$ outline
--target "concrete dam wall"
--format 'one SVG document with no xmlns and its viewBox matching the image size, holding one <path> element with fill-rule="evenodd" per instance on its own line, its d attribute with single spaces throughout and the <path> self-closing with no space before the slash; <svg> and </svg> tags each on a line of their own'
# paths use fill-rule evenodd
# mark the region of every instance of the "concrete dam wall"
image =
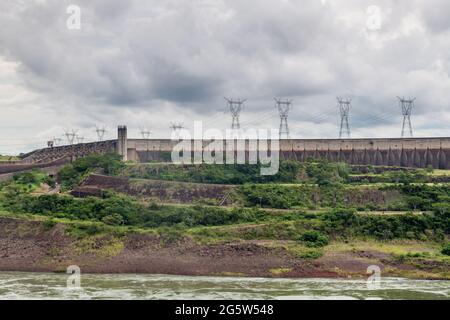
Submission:
<svg viewBox="0 0 450 320">
<path fill-rule="evenodd" d="M 105 141 L 72 145 L 45 148 L 32 151 L 21 156 L 22 161 L 0 162 L 0 181 L 2 175 L 7 175 L 16 172 L 21 172 L 36 169 L 46 169 L 54 167 L 60 167 L 80 157 L 83 157 L 93 153 L 100 154 L 111 152 L 116 152 L 117 140 L 112 140 L 108 141 Z"/>
<path fill-rule="evenodd" d="M 412 139 L 304 139 L 280 140 L 280 158 L 304 161 L 310 158 L 318 159 L 323 158 L 333 161 L 342 161 L 350 164 L 367 165 L 397 166 L 423 168 L 430 165 L 437 169 L 450 169 L 450 138 L 416 138 Z M 166 161 L 170 159 L 170 153 L 177 142 L 169 140 L 157 140 L 127 139 L 126 156 L 127 160 L 138 162 L 159 161 Z M 202 151 L 194 146 L 202 146 L 202 150 L 209 145 L 211 141 L 192 141 L 192 151 Z M 253 149 L 251 145 L 257 145 L 258 142 L 246 140 L 245 146 L 247 160 L 249 151 Z M 225 150 L 227 142 L 223 140 L 223 150 Z"/>
<path fill-rule="evenodd" d="M 374 165 L 424 168 L 430 165 L 437 169 L 450 169 L 450 138 L 410 138 L 406 139 L 394 138 L 379 138 L 375 139 L 303 139 L 279 140 L 280 158 L 304 161 L 310 158 L 317 159 L 323 158 L 332 161 L 341 161 L 357 165 Z M 0 174 L 15 172 L 51 166 L 57 163 L 66 163 L 91 154 L 102 154 L 110 152 L 116 152 L 122 156 L 125 161 L 143 162 L 156 161 L 167 162 L 171 161 L 171 153 L 174 147 L 179 142 L 168 139 L 128 139 L 126 126 L 118 126 L 118 140 L 112 140 L 39 149 L 22 156 L 22 162 L 0 163 Z M 239 144 L 235 141 L 222 141 L 223 150 L 227 150 L 227 144 L 233 143 L 234 150 L 245 150 L 247 160 L 249 156 L 249 152 L 258 150 L 260 141 L 250 140 L 240 140 Z M 198 141 L 191 140 L 192 152 L 207 150 L 212 141 Z"/>
</svg>

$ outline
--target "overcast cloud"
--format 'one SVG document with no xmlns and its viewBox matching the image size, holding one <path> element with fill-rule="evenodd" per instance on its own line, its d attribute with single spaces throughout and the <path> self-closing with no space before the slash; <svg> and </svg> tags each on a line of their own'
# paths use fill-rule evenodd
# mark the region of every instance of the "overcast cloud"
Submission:
<svg viewBox="0 0 450 320">
<path fill-rule="evenodd" d="M 278 127 L 279 120 L 272 97 L 290 97 L 295 103 L 289 119 L 291 136 L 300 138 L 337 137 L 339 120 L 335 96 L 351 96 L 353 100 L 351 123 L 353 137 L 399 137 L 402 119 L 396 96 L 413 96 L 417 99 L 412 120 L 416 136 L 450 136 L 450 2 L 445 0 L 393 0 L 389 1 L 341 0 L 188 0 L 96 0 L 63 1 L 59 0 L 22 1 L 0 1 L 0 154 L 23 152 L 45 145 L 46 140 L 62 135 L 65 129 L 76 129 L 88 140 L 95 139 L 95 124 L 105 124 L 109 127 L 108 138 L 114 138 L 117 124 L 128 124 L 130 135 L 139 137 L 139 128 L 147 126 L 153 133 L 153 137 L 169 137 L 169 121 L 183 121 L 187 127 L 193 127 L 193 120 L 203 120 L 207 127 L 228 128 L 232 119 L 225 112 L 224 96 L 248 98 L 241 117 L 242 127 Z M 66 9 L 71 4 L 81 7 L 81 30 L 68 30 L 66 23 L 68 16 Z M 373 5 L 381 8 L 381 27 L 373 29 L 368 8 Z"/>
</svg>

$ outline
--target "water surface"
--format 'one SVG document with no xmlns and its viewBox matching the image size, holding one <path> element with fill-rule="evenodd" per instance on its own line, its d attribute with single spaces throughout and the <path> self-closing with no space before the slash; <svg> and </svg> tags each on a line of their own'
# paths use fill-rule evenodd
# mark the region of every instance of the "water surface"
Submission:
<svg viewBox="0 0 450 320">
<path fill-rule="evenodd" d="M 63 274 L 39 273 L 0 272 L 0 299 L 174 299 L 326 299 L 450 299 L 450 281 L 413 280 L 393 278 L 382 278 L 379 289 L 369 289 L 365 280 L 337 279 L 277 279 L 255 278 L 178 276 L 160 275 L 128 274 L 81 274 L 81 289 L 67 288 L 67 279 L 69 275 Z"/>
</svg>

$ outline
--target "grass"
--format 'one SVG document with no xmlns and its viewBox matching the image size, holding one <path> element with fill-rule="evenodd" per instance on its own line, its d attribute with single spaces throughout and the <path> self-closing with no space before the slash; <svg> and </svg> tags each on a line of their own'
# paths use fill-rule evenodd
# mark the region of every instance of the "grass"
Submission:
<svg viewBox="0 0 450 320">
<path fill-rule="evenodd" d="M 269 272 L 274 276 L 281 276 L 292 271 L 294 269 L 290 268 L 273 268 L 275 269 L 270 269 Z"/>
<path fill-rule="evenodd" d="M 431 176 L 435 176 L 433 177 L 440 176 L 450 176 L 450 170 L 435 169 L 431 174 Z"/>
<path fill-rule="evenodd" d="M 0 162 L 5 161 L 5 162 L 10 161 L 16 161 L 21 159 L 17 156 L 4 155 L 0 155 Z"/>
<path fill-rule="evenodd" d="M 106 225 L 101 222 L 69 219 L 27 214 L 15 214 L 0 210 L 0 217 L 38 221 L 43 224 L 19 224 L 16 230 L 3 230 L 25 236 L 37 234 L 42 231 L 51 232 L 58 224 L 62 224 L 65 234 L 73 237 L 73 251 L 79 255 L 92 255 L 98 257 L 113 257 L 123 252 L 126 236 L 132 233 L 153 235 L 160 238 L 162 244 L 177 241 L 191 240 L 200 245 L 215 245 L 227 243 L 253 243 L 274 250 L 274 254 L 281 253 L 291 259 L 300 259 L 301 263 L 310 263 L 322 257 L 317 263 L 328 260 L 338 261 L 340 257 L 377 263 L 384 259 L 413 267 L 414 270 L 399 270 L 395 267 L 382 272 L 402 276 L 425 278 L 441 278 L 447 271 L 443 270 L 450 259 L 441 253 L 442 244 L 429 241 L 403 240 L 378 241 L 361 237 L 353 239 L 335 239 L 322 248 L 311 248 L 298 241 L 299 237 L 305 230 L 319 229 L 323 222 L 319 217 L 331 208 L 318 206 L 340 205 L 329 201 L 310 200 L 310 196 L 315 196 L 317 191 L 324 197 L 331 197 L 328 189 L 321 189 L 310 181 L 303 183 L 258 183 L 254 188 L 260 188 L 262 197 L 269 197 L 276 191 L 280 190 L 289 194 L 294 200 L 290 209 L 262 208 L 263 214 L 252 220 L 238 220 L 253 222 L 235 223 L 229 225 L 188 227 L 182 223 L 164 227 L 147 228 L 143 227 L 117 226 Z M 161 200 L 144 196 L 129 196 L 135 201 L 147 204 L 154 201 L 164 209 L 195 206 L 197 203 L 170 203 L 172 193 L 200 191 L 211 197 L 217 195 L 208 193 L 209 188 L 223 186 L 234 191 L 240 187 L 229 183 L 225 185 L 171 180 L 154 180 L 150 179 L 132 178 L 128 181 L 136 188 L 161 184 L 168 197 Z M 408 211 L 379 211 L 384 208 L 405 208 L 398 206 L 388 206 L 387 202 L 379 206 L 375 199 L 373 205 L 364 206 L 370 199 L 365 197 L 364 190 L 399 185 L 394 183 L 384 183 L 342 184 L 339 195 L 335 197 L 347 194 L 356 198 L 360 197 L 364 203 L 349 204 L 358 207 L 360 215 L 400 215 Z M 17 185 L 26 192 L 35 195 L 45 191 L 40 183 Z M 284 276 L 293 270 L 282 265 L 276 265 L 267 272 L 274 276 Z M 232 193 L 232 199 L 235 206 L 241 207 L 244 202 L 241 194 Z M 450 176 L 450 170 L 434 170 L 429 176 Z M 38 181 L 44 181 L 46 174 L 41 172 L 34 172 Z M 223 272 L 222 276 L 245 276 L 245 274 Z M 146 166 L 166 166 L 166 164 L 151 163 Z M 202 205 L 208 208 L 217 208 L 217 205 Z M 49 252 L 49 256 L 57 256 L 58 252 Z M 234 206 L 227 206 L 223 210 L 232 210 Z M 126 167 L 129 168 L 135 164 L 125 163 Z M 285 188 L 270 189 L 274 185 Z M 382 189 L 396 199 L 396 195 Z M 257 208 L 260 202 L 251 202 Z M 429 271 L 436 265 L 436 272 Z M 252 192 L 254 186 L 250 186 L 248 192 Z M 198 199 L 203 199 L 203 194 L 199 194 Z M 378 219 L 378 217 L 367 217 L 367 219 Z M 378 174 L 366 174 L 374 177 Z M 369 190 L 369 195 L 376 192 Z"/>
<path fill-rule="evenodd" d="M 294 257 L 304 259 L 311 259 L 313 260 L 319 258 L 324 255 L 324 250 L 321 248 L 310 248 L 298 242 L 294 241 L 282 241 L 273 240 L 269 241 L 261 242 L 260 245 L 270 249 L 280 249 L 285 251 Z"/>
<path fill-rule="evenodd" d="M 375 264 L 383 260 L 395 262 L 412 267 L 407 269 L 394 267 L 383 269 L 383 275 L 425 279 L 439 279 L 450 278 L 449 268 L 450 258 L 441 254 L 442 243 L 424 242 L 413 240 L 402 240 L 380 241 L 369 239 L 358 238 L 343 240 L 334 240 L 322 248 L 310 248 L 298 241 L 282 239 L 277 232 L 282 235 L 291 234 L 290 228 L 295 227 L 296 221 L 270 221 L 263 223 L 249 223 L 223 226 L 186 228 L 177 229 L 177 239 L 189 238 L 193 240 L 199 245 L 214 245 L 226 243 L 253 243 L 271 250 L 274 255 L 287 254 L 296 259 L 300 259 L 306 263 L 323 257 L 328 261 L 343 259 L 361 260 Z M 160 236 L 162 240 L 172 236 L 174 228 L 160 228 L 146 229 L 118 226 L 109 226 L 99 222 L 70 220 L 58 218 L 53 219 L 43 216 L 21 214 L 21 216 L 0 210 L 0 216 L 43 222 L 43 226 L 36 225 L 32 226 L 23 224 L 11 231 L 25 236 L 44 231 L 51 232 L 57 223 L 64 224 L 65 232 L 73 237 L 72 249 L 75 254 L 91 256 L 102 259 L 116 256 L 123 252 L 126 235 L 133 233 L 142 233 Z M 271 276 L 283 277 L 293 270 L 284 266 L 268 270 Z M 56 257 L 60 254 L 52 249 L 48 254 L 48 264 L 54 263 L 51 258 Z M 350 271 L 338 269 L 334 270 L 343 276 L 351 275 Z M 245 276 L 245 274 L 230 273 L 224 272 L 220 276 Z M 296 234 L 301 234 L 297 229 L 293 229 Z"/>
<path fill-rule="evenodd" d="M 74 252 L 78 254 L 91 254 L 96 256 L 107 257 L 113 257 L 119 254 L 124 248 L 124 244 L 123 239 L 116 236 L 90 236 L 77 241 L 73 244 L 74 248 Z"/>
<path fill-rule="evenodd" d="M 414 253 L 427 253 L 431 256 L 435 256 L 440 255 L 439 251 L 441 247 L 441 244 L 430 242 L 422 242 L 410 240 L 394 240 L 386 242 L 371 240 L 363 240 L 353 239 L 346 242 L 342 242 L 332 241 L 325 249 L 326 253 L 335 252 L 376 252 L 396 256 L 406 255 Z"/>
<path fill-rule="evenodd" d="M 12 213 L 4 210 L 0 210 L 0 217 L 4 217 L 32 221 L 37 221 L 44 222 L 44 228 L 48 228 L 49 224 L 56 225 L 57 223 L 64 224 L 66 233 L 71 236 L 78 238 L 89 236 L 89 227 L 95 226 L 97 231 L 96 234 L 104 234 L 102 235 L 110 234 L 123 235 L 128 233 L 151 234 L 157 234 L 157 229 L 123 226 L 115 226 L 107 225 L 101 222 L 82 220 L 76 220 L 64 218 L 50 218 L 47 216 L 23 213 Z"/>
</svg>

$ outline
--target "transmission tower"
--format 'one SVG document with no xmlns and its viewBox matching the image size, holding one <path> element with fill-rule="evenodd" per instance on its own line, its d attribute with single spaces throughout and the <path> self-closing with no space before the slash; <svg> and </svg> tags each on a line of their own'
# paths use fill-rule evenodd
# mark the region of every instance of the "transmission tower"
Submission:
<svg viewBox="0 0 450 320">
<path fill-rule="evenodd" d="M 142 128 L 141 127 L 140 133 L 143 139 L 149 139 L 149 138 L 151 134 L 151 133 L 148 129 Z"/>
<path fill-rule="evenodd" d="M 181 122 L 171 122 L 170 127 L 173 131 L 180 131 L 180 130 L 185 128 L 183 123 Z"/>
<path fill-rule="evenodd" d="M 65 134 L 64 134 L 66 138 L 69 145 L 72 145 L 74 142 L 75 138 L 77 135 L 76 131 L 75 130 L 67 131 L 65 129 Z"/>
<path fill-rule="evenodd" d="M 55 138 L 57 137 L 53 138 L 54 147 L 55 146 L 60 146 L 62 143 L 62 139 L 60 138 Z"/>
<path fill-rule="evenodd" d="M 102 141 L 106 132 L 106 130 L 104 126 L 98 127 L 100 126 L 96 126 L 96 131 L 98 139 L 98 141 Z"/>
<path fill-rule="evenodd" d="M 274 98 L 276 105 L 278 109 L 280 118 L 279 137 L 281 139 L 283 138 L 283 134 L 286 139 L 289 139 L 290 137 L 289 129 L 288 124 L 288 115 L 292 105 L 292 100 L 287 100 L 289 99 L 283 100 L 275 98 Z"/>
<path fill-rule="evenodd" d="M 351 136 L 350 128 L 349 123 L 349 116 L 351 104 L 351 99 L 347 98 L 346 99 L 338 97 L 337 96 L 338 105 L 339 103 L 340 117 L 340 127 L 339 138 L 344 138 L 342 137 L 350 138 Z"/>
<path fill-rule="evenodd" d="M 225 98 L 226 102 L 227 100 L 227 105 L 232 116 L 232 125 L 231 127 L 234 131 L 235 129 L 239 130 L 240 128 L 239 117 L 241 112 L 243 108 L 243 105 L 246 100 L 238 99 L 231 99 Z"/>
<path fill-rule="evenodd" d="M 175 123 L 177 122 L 171 122 L 170 129 L 171 127 L 174 136 L 180 138 L 180 136 L 181 130 L 185 128 L 183 123 L 181 122 Z"/>
<path fill-rule="evenodd" d="M 399 100 L 399 105 L 401 106 L 403 118 L 402 131 L 401 137 L 403 138 L 407 136 L 408 132 L 409 133 L 409 137 L 413 137 L 413 132 L 412 128 L 411 119 L 412 110 L 414 106 L 414 102 L 417 98 L 412 98 L 406 99 L 403 97 L 397 97 Z"/>
<path fill-rule="evenodd" d="M 76 140 L 78 144 L 79 144 L 83 143 L 84 139 L 84 137 L 82 136 L 76 135 Z"/>
</svg>

